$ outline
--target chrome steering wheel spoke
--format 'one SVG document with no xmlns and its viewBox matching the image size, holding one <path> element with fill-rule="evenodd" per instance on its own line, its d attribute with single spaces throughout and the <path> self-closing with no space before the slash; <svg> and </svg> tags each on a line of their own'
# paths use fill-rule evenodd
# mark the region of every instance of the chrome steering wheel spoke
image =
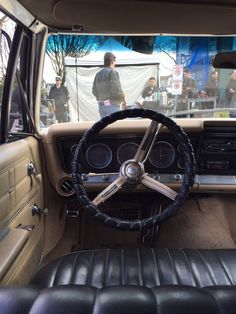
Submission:
<svg viewBox="0 0 236 314">
<path fill-rule="evenodd" d="M 121 189 L 122 187 L 126 182 L 125 178 L 124 178 L 121 176 L 120 176 L 108 186 L 93 199 L 95 200 L 92 201 L 94 205 L 98 206 L 100 204 L 104 202 L 113 195 Z"/>
<path fill-rule="evenodd" d="M 146 174 L 142 177 L 142 178 L 140 183 L 147 187 L 151 188 L 151 189 L 156 191 L 167 197 L 172 200 L 176 200 L 175 199 L 178 193 L 173 190 L 167 186 L 161 183 L 150 177 Z"/>
<path fill-rule="evenodd" d="M 154 120 L 152 120 L 149 126 L 146 131 L 141 143 L 139 146 L 137 151 L 134 157 L 134 159 L 136 162 L 140 162 L 144 163 L 147 159 L 150 153 L 152 147 L 159 132 L 161 127 L 162 127 L 162 124 Z"/>
</svg>

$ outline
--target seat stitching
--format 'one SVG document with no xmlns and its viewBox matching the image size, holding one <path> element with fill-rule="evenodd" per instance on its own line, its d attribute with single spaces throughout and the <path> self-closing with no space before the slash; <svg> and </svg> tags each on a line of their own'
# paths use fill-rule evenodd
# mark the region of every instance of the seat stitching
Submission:
<svg viewBox="0 0 236 314">
<path fill-rule="evenodd" d="M 196 287 L 200 287 L 200 285 L 194 272 L 192 268 L 191 263 L 190 263 L 186 253 L 184 249 L 180 248 L 180 250 L 183 254 L 185 261 L 186 259 L 186 264 L 190 272 L 191 273 L 194 280 L 194 282 L 196 286 Z"/>
<path fill-rule="evenodd" d="M 103 286 L 106 286 L 106 278 L 108 267 L 108 258 L 110 250 L 108 248 L 106 251 L 105 265 L 105 269 L 103 279 Z"/>
<path fill-rule="evenodd" d="M 29 312 L 27 313 L 31 313 L 31 311 L 33 307 L 36 302 L 36 301 L 39 296 L 41 292 L 42 291 L 39 291 L 36 296 L 35 296 L 33 301 L 31 305 L 30 306 Z"/>
<path fill-rule="evenodd" d="M 209 293 L 211 292 L 209 291 L 208 290 L 203 288 L 205 293 L 206 293 L 212 298 L 218 309 L 220 314 L 224 314 L 224 313 L 223 309 L 222 309 L 220 304 L 217 299 L 218 298 L 215 298 L 213 294 Z"/>
<path fill-rule="evenodd" d="M 153 290 L 153 288 L 150 288 L 154 297 L 155 302 L 156 306 L 156 312 L 155 310 L 156 314 L 161 314 L 161 308 L 159 307 L 159 303 L 158 302 L 155 294 Z"/>
<path fill-rule="evenodd" d="M 228 279 L 231 285 L 234 285 L 234 282 L 232 281 L 228 271 L 227 270 L 225 266 L 223 261 L 221 259 L 218 254 L 217 255 L 215 251 L 213 252 L 219 261 L 226 275 L 227 278 L 228 276 Z"/>
<path fill-rule="evenodd" d="M 53 280 L 52 281 L 52 285 L 49 287 L 53 287 L 55 282 L 55 278 L 56 279 L 59 267 L 61 265 L 62 261 L 64 258 L 63 258 L 59 259 L 59 260 L 57 264 L 56 269 Z"/>
<path fill-rule="evenodd" d="M 91 284 L 91 270 L 94 256 L 95 252 L 93 250 L 92 252 L 91 257 L 89 265 L 88 274 L 86 282 L 86 285 Z"/>
<path fill-rule="evenodd" d="M 158 281 L 160 285 L 160 279 L 158 267 L 155 253 L 153 248 L 151 248 L 151 250 L 153 254 L 154 261 L 155 267 L 155 271 L 156 275 L 155 278 L 157 279 L 158 277 Z M 156 283 L 157 285 L 157 280 Z"/>
<path fill-rule="evenodd" d="M 215 286 L 216 284 L 216 283 L 213 276 L 212 275 L 211 269 L 209 267 L 205 259 L 199 250 L 195 249 L 194 249 L 199 255 L 201 259 L 205 265 L 208 271 L 209 275 L 209 276 L 214 284 Z"/>
<path fill-rule="evenodd" d="M 98 292 L 98 288 L 96 288 L 96 293 L 95 294 L 94 301 L 92 309 L 92 313 L 90 314 L 94 314 L 94 311 L 97 297 Z"/>
<path fill-rule="evenodd" d="M 75 257 L 73 265 L 71 274 L 70 283 L 74 283 L 73 278 L 73 274 L 74 276 L 77 261 L 79 256 L 80 256 L 80 252 L 78 252 Z"/>
<path fill-rule="evenodd" d="M 121 281 L 122 285 L 125 285 L 124 281 L 125 283 L 124 276 L 124 267 L 125 269 L 124 262 L 124 249 L 122 249 L 121 254 Z"/>
<path fill-rule="evenodd" d="M 155 253 L 155 258 L 157 265 L 159 280 L 159 285 L 161 285 L 162 284 L 161 279 L 161 275 L 160 271 L 161 269 L 159 260 L 156 258 L 157 256 Z M 160 249 L 157 249 L 157 254 L 159 250 Z"/>
<path fill-rule="evenodd" d="M 139 248 L 137 248 L 137 255 L 138 259 L 139 271 L 139 283 L 142 287 L 143 285 L 142 272 L 141 268 L 141 264 L 140 253 Z"/>
<path fill-rule="evenodd" d="M 179 276 L 178 275 L 175 265 L 174 261 L 172 257 L 169 249 L 165 249 L 165 250 L 167 253 L 170 259 L 170 261 L 172 265 L 174 272 L 175 273 L 178 284 L 180 284 Z"/>
</svg>

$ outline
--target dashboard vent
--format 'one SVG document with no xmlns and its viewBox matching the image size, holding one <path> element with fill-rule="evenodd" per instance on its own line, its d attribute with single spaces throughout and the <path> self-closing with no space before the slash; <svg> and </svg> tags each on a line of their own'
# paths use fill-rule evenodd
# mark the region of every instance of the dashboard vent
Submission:
<svg viewBox="0 0 236 314">
<path fill-rule="evenodd" d="M 61 179 L 58 185 L 59 185 L 59 190 L 61 195 L 62 194 L 68 196 L 72 195 L 74 192 L 74 188 L 72 180 L 69 178 L 64 178 L 62 179 Z"/>
</svg>

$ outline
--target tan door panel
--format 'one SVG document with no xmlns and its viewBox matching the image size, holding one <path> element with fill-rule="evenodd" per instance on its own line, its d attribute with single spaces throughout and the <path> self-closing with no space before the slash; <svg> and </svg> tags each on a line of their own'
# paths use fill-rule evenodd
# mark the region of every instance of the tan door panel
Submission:
<svg viewBox="0 0 236 314">
<path fill-rule="evenodd" d="M 39 208 L 44 209 L 44 196 L 43 189 L 42 170 L 40 146 L 37 140 L 33 137 L 29 137 L 12 143 L 5 144 L 0 146 L 0 256 L 1 254 L 0 267 L 2 270 L 0 282 L 5 284 L 20 283 L 25 283 L 29 280 L 39 261 L 42 253 L 44 240 L 44 228 L 45 220 L 43 215 L 32 215 L 32 208 L 35 203 Z M 28 171 L 28 166 L 31 162 L 35 169 L 35 174 L 30 175 Z M 23 235 L 22 241 L 18 241 L 16 234 Z M 3 243 L 8 243 L 7 248 L 6 247 Z M 16 232 L 20 230 L 24 232 Z"/>
<path fill-rule="evenodd" d="M 30 233 L 26 230 L 15 228 L 12 229 L 8 229 L 5 234 L 3 238 L 0 242 L 0 253 L 1 251 L 0 260 L 0 279 L 4 276 L 18 254 L 25 244 L 28 239 Z"/>
</svg>

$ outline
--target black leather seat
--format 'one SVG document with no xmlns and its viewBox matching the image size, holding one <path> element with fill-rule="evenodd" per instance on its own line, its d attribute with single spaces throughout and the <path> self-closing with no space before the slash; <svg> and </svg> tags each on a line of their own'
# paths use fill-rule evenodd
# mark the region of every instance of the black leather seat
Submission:
<svg viewBox="0 0 236 314">
<path fill-rule="evenodd" d="M 56 286 L 73 284 L 78 285 L 86 285 L 97 288 L 113 286 L 127 286 L 127 285 L 148 287 L 149 288 L 166 285 L 183 285 L 199 287 L 226 285 L 228 286 L 236 284 L 236 250 L 206 250 L 184 249 L 161 249 L 144 248 L 140 249 L 107 249 L 75 252 L 56 259 L 43 267 L 36 275 L 31 283 L 43 288 Z"/>
<path fill-rule="evenodd" d="M 63 314 L 67 313 L 74 314 L 87 314 L 91 313 L 98 314 L 128 314 L 132 313 L 139 314 L 212 314 L 235 314 L 236 304 L 236 287 L 231 286 L 217 287 L 201 288 L 182 286 L 165 286 L 152 288 L 129 286 L 125 287 L 123 286 L 109 287 L 98 289 L 93 287 L 73 285 L 68 285 L 64 286 L 54 287 L 41 290 L 34 287 L 0 287 L 0 312 L 4 314 L 23 314 L 27 313 L 34 314 Z"/>
<path fill-rule="evenodd" d="M 178 249 L 161 249 L 144 248 L 138 249 L 91 250 L 72 253 L 59 258 L 43 267 L 36 275 L 28 287 L 0 287 L 0 313 L 9 314 L 27 313 L 34 314 L 62 314 L 67 313 L 76 314 L 128 314 L 132 313 L 139 314 L 200 314 L 234 314 L 236 307 L 236 250 L 208 250 Z"/>
</svg>

